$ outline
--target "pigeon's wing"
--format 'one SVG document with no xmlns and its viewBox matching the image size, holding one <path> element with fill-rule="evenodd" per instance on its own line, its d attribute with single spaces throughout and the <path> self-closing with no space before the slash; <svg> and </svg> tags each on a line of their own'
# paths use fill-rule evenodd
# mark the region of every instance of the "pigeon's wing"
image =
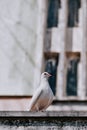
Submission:
<svg viewBox="0 0 87 130">
<path fill-rule="evenodd" d="M 34 94 L 30 102 L 29 109 L 30 112 L 34 106 L 37 102 L 39 98 L 42 93 L 42 89 L 38 89 Z"/>
</svg>

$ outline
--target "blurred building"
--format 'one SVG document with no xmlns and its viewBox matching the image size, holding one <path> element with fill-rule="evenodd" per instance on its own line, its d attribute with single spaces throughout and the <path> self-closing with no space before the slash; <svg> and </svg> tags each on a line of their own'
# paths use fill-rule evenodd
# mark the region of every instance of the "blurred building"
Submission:
<svg viewBox="0 0 87 130">
<path fill-rule="evenodd" d="M 6 1 L 4 0 L 0 2 L 0 41 L 1 39 L 0 46 L 0 97 L 0 110 L 24 110 L 24 111 L 28 108 L 29 102 L 34 90 L 39 86 L 40 76 L 43 71 L 48 71 L 54 76 L 48 81 L 54 93 L 54 101 L 52 105 L 47 110 L 59 110 L 57 111 L 64 110 L 87 110 L 86 102 L 87 100 L 87 40 L 87 0 L 43 0 L 45 1 L 39 0 L 28 0 L 24 1 L 20 0 L 20 1 L 16 0 L 14 1 L 8 0 Z"/>
</svg>

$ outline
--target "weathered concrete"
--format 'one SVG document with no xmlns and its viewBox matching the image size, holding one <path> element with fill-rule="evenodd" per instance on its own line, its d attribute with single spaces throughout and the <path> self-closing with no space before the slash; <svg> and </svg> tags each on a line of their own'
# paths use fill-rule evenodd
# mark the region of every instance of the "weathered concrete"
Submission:
<svg viewBox="0 0 87 130">
<path fill-rule="evenodd" d="M 35 113 L 27 112 L 0 112 L 0 130 L 9 130 L 7 129 L 12 130 L 80 130 L 78 129 L 82 130 L 86 130 L 87 128 L 87 112 L 77 112 L 79 111 L 74 112 L 68 111 L 70 112 L 61 112 L 63 111 L 59 112 L 52 111 L 50 112 L 33 112 Z"/>
</svg>

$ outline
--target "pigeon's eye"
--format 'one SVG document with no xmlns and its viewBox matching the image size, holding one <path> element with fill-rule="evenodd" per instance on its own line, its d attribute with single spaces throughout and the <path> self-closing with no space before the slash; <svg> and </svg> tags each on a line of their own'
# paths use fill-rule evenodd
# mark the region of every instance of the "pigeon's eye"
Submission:
<svg viewBox="0 0 87 130">
<path fill-rule="evenodd" d="M 46 75 L 46 73 L 43 74 Z"/>
</svg>

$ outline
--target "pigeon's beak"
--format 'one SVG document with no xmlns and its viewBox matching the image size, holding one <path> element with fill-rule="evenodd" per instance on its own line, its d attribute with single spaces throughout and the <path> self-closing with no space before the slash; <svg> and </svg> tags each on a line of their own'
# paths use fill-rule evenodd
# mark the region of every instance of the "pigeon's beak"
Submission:
<svg viewBox="0 0 87 130">
<path fill-rule="evenodd" d="M 48 73 L 48 77 L 51 77 L 52 75 Z"/>
</svg>

